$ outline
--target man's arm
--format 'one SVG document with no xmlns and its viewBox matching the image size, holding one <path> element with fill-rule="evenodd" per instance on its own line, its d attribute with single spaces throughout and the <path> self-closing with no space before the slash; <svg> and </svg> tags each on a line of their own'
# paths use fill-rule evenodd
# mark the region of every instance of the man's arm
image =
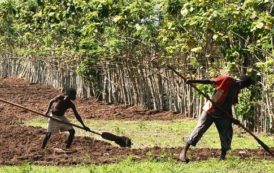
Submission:
<svg viewBox="0 0 274 173">
<path fill-rule="evenodd" d="M 77 120 L 80 122 L 85 129 L 85 130 L 89 131 L 90 130 L 84 123 L 81 117 L 76 109 L 75 105 L 72 103 L 71 107 Z"/>
<path fill-rule="evenodd" d="M 46 112 L 45 115 L 49 115 L 48 114 L 53 104 L 56 100 L 55 99 L 51 99 L 50 101 Z"/>
<path fill-rule="evenodd" d="M 54 98 L 50 100 L 47 110 L 45 114 L 46 116 L 48 114 L 54 102 L 55 102 L 61 97 L 63 96 L 59 95 Z"/>
<path fill-rule="evenodd" d="M 189 84 L 194 83 L 207 84 L 214 84 L 216 83 L 212 80 L 204 79 L 206 80 L 187 80 L 186 83 Z"/>
</svg>

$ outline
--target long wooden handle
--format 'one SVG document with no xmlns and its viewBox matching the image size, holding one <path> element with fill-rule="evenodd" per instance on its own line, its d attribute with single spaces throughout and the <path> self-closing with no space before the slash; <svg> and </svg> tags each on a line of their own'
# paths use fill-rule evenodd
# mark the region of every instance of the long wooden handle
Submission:
<svg viewBox="0 0 274 173">
<path fill-rule="evenodd" d="M 65 124 L 73 126 L 83 130 L 86 130 L 85 128 L 76 124 L 71 123 L 67 122 L 65 122 L 57 118 L 42 114 L 42 113 L 36 111 L 31 109 L 15 103 L 5 100 L 0 98 L 0 101 L 14 106 L 18 107 L 31 112 L 42 116 L 48 118 L 49 118 L 55 121 Z M 101 136 L 101 133 L 91 130 L 88 130 L 90 132 Z"/>
<path fill-rule="evenodd" d="M 189 83 L 189 85 L 202 95 L 211 102 L 214 106 L 215 107 L 220 111 L 225 114 L 227 118 L 229 118 L 233 120 L 236 120 L 233 116 L 226 111 L 214 102 L 208 95 L 204 93 L 193 84 L 191 83 Z M 265 150 L 266 151 L 273 157 L 274 157 L 274 155 L 270 150 L 268 146 L 256 136 L 242 124 L 241 123 L 237 123 L 237 125 L 244 129 L 247 132 L 262 146 Z M 168 65 L 167 66 L 167 67 L 180 77 L 181 77 L 186 83 L 187 79 L 172 67 Z"/>
</svg>

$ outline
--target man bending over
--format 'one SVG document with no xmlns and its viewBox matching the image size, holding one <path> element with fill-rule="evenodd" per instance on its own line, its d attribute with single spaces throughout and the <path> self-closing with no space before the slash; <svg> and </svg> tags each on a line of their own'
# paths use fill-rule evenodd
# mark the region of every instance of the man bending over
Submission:
<svg viewBox="0 0 274 173">
<path fill-rule="evenodd" d="M 70 123 L 68 119 L 65 117 L 65 113 L 68 109 L 72 109 L 76 118 L 82 125 L 85 129 L 85 130 L 89 131 L 90 130 L 83 122 L 79 114 L 76 109 L 75 105 L 72 101 L 76 100 L 76 90 L 74 89 L 68 89 L 65 94 L 56 96 L 56 97 L 51 100 L 50 100 L 48 108 L 46 112 L 47 116 L 50 110 L 51 110 L 50 116 L 54 118 L 56 118 L 64 122 Z M 44 139 L 42 146 L 43 150 L 46 147 L 47 143 L 50 138 L 52 133 L 55 133 L 61 131 L 68 131 L 69 133 L 68 140 L 67 138 L 66 144 L 66 148 L 70 148 L 74 138 L 75 132 L 74 128 L 71 125 L 62 123 L 54 120 L 53 119 L 49 119 L 47 132 Z"/>
<path fill-rule="evenodd" d="M 203 111 L 200 117 L 196 126 L 191 134 L 188 139 L 185 148 L 181 152 L 179 158 L 181 161 L 188 162 L 189 160 L 186 155 L 190 145 L 195 146 L 200 139 L 210 126 L 215 123 L 218 131 L 221 143 L 221 154 L 220 159 L 223 160 L 225 159 L 227 151 L 231 148 L 232 135 L 233 135 L 232 123 L 236 124 L 240 122 L 232 117 L 227 117 L 223 112 L 224 111 L 228 112 L 232 116 L 232 105 L 235 105 L 238 101 L 238 95 L 241 89 L 248 87 L 253 83 L 252 79 L 248 76 L 242 76 L 238 79 L 235 79 L 229 76 L 220 76 L 209 80 L 187 80 L 187 83 L 213 84 L 215 89 L 212 98 L 215 104 L 213 106 L 209 100 L 203 108 Z M 216 108 L 216 105 L 223 110 L 222 111 Z"/>
</svg>

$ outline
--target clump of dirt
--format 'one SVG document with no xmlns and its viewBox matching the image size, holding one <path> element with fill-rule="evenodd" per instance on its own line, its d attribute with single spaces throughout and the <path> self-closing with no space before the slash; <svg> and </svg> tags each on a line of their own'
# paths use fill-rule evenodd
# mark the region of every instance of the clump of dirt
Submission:
<svg viewBox="0 0 274 173">
<path fill-rule="evenodd" d="M 98 164 L 111 163 L 118 162 L 130 156 L 137 161 L 148 159 L 165 159 L 172 158 L 177 160 L 179 152 L 183 148 L 164 148 L 156 147 L 140 149 L 121 148 L 114 144 L 88 137 L 82 137 L 76 136 L 71 149 L 68 150 L 64 148 L 67 135 L 63 133 L 54 135 L 51 138 L 46 149 L 41 149 L 43 138 L 45 133 L 45 129 L 34 127 L 30 127 L 24 126 L 23 121 L 27 118 L 31 118 L 37 116 L 26 111 L 0 102 L 0 165 L 17 165 L 26 162 L 42 165 L 69 165 L 93 163 Z M 0 79 L 0 98 L 20 104 L 32 109 L 43 112 L 47 109 L 48 100 L 61 93 L 47 85 L 35 84 L 31 84 L 21 79 L 11 78 Z M 165 112 L 155 112 L 146 110 L 136 107 L 132 107 L 109 105 L 97 102 L 93 99 L 79 99 L 77 102 L 79 112 L 86 118 L 115 119 L 124 119 L 128 120 L 145 119 L 147 120 L 158 119 L 164 120 L 178 118 L 171 113 Z M 191 159 L 196 161 L 203 160 L 214 157 L 219 157 L 219 150 L 215 149 L 201 148 L 203 149 L 195 149 L 190 151 Z M 244 158 L 248 158 L 252 157 L 260 159 L 271 159 L 269 155 L 262 150 L 233 150 L 230 154 Z"/>
</svg>

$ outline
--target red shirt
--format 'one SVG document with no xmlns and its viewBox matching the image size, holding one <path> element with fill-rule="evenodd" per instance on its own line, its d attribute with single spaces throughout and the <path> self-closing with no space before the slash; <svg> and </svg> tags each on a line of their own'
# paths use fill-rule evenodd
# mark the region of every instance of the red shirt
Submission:
<svg viewBox="0 0 274 173">
<path fill-rule="evenodd" d="M 228 92 L 234 80 L 233 78 L 229 76 L 223 75 L 224 76 L 220 76 L 212 79 L 211 80 L 215 82 L 214 88 L 217 90 L 223 90 L 224 92 L 221 97 L 221 98 L 218 99 L 218 102 L 222 101 L 227 95 Z"/>
<path fill-rule="evenodd" d="M 226 99 L 231 88 L 233 83 L 234 83 L 234 79 L 231 77 L 226 75 L 222 75 L 222 76 L 217 77 L 210 80 L 214 81 L 214 87 L 216 90 L 217 91 L 213 94 L 212 99 L 215 103 L 219 105 L 224 103 L 225 99 Z M 208 113 L 210 113 L 214 111 L 214 106 L 210 104 L 210 102 L 209 101 L 205 107 L 205 108 Z M 237 91 L 235 95 L 233 93 L 232 104 L 233 104 L 237 103 L 238 93 Z"/>
</svg>

